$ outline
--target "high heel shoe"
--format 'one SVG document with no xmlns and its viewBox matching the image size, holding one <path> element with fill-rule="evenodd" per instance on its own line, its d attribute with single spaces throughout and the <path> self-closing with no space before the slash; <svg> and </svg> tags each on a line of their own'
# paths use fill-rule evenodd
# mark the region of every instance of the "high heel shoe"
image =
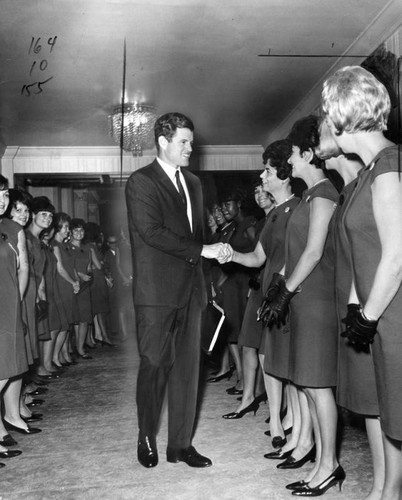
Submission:
<svg viewBox="0 0 402 500">
<path fill-rule="evenodd" d="M 264 456 L 265 458 L 270 459 L 276 459 L 281 460 L 286 459 L 292 455 L 293 449 L 282 453 L 282 450 L 280 449 L 266 454 L 264 454 Z"/>
<path fill-rule="evenodd" d="M 208 382 L 214 383 L 226 379 L 230 380 L 231 376 L 232 377 L 234 370 L 234 368 L 230 368 L 229 370 L 221 375 L 213 377 L 208 378 L 207 381 Z"/>
<path fill-rule="evenodd" d="M 284 432 L 285 436 L 291 433 L 293 428 L 291 427 L 289 428 L 284 430 Z M 271 436 L 271 434 L 270 430 L 268 430 L 263 433 L 267 436 Z"/>
<path fill-rule="evenodd" d="M 268 394 L 264 391 L 263 393 L 255 397 L 254 401 L 257 401 L 258 403 L 262 403 L 262 402 L 266 403 L 268 398 L 267 395 Z"/>
<path fill-rule="evenodd" d="M 252 403 L 245 408 L 239 412 L 233 412 L 223 415 L 222 418 L 227 419 L 239 419 L 243 417 L 246 414 L 250 412 L 254 412 L 254 417 L 259 407 L 259 403 L 254 400 Z"/>
<path fill-rule="evenodd" d="M 7 459 L 16 457 L 22 454 L 22 451 L 20 450 L 6 450 L 8 451 L 0 452 L 0 459 Z"/>
<path fill-rule="evenodd" d="M 307 496 L 311 497 L 320 496 L 324 494 L 328 489 L 339 483 L 339 491 L 341 491 L 342 485 L 346 477 L 343 467 L 339 465 L 332 474 L 323 481 L 316 487 L 311 487 L 307 484 L 299 489 L 292 491 L 292 495 L 299 496 Z"/>
<path fill-rule="evenodd" d="M 303 480 L 300 480 L 289 484 L 285 486 L 286 489 L 291 490 L 296 490 L 304 487 L 308 484 L 307 482 Z"/>
<path fill-rule="evenodd" d="M 315 463 L 316 451 L 316 446 L 314 445 L 310 451 L 303 457 L 297 461 L 293 456 L 289 456 L 283 463 L 277 465 L 278 470 L 279 469 L 294 469 L 302 467 L 304 464 L 310 461 Z"/>
<path fill-rule="evenodd" d="M 9 434 L 6 434 L 0 441 L 0 445 L 8 447 L 17 445 L 19 443 L 13 439 Z"/>
<path fill-rule="evenodd" d="M 3 418 L 4 426 L 7 430 L 11 430 L 17 432 L 21 434 L 36 434 L 41 432 L 43 430 L 36 428 L 31 428 L 28 424 L 27 429 L 26 429 L 19 427 L 13 425 Z"/>
<path fill-rule="evenodd" d="M 226 390 L 227 394 L 232 395 L 241 395 L 243 394 L 243 390 L 237 389 L 236 386 L 234 386 Z M 239 382 L 238 380 L 237 382 Z"/>
</svg>

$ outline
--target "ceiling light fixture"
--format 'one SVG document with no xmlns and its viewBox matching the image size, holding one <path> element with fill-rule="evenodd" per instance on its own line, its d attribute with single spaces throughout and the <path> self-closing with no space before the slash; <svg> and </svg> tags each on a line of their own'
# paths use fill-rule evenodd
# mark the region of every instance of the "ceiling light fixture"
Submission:
<svg viewBox="0 0 402 500">
<path fill-rule="evenodd" d="M 151 149 L 154 145 L 154 126 L 157 116 L 155 107 L 149 105 L 134 103 L 128 103 L 123 105 L 123 114 L 121 105 L 114 108 L 113 113 L 109 115 L 110 127 L 110 134 L 116 143 L 122 146 L 125 151 L 130 151 L 135 156 L 142 156 L 144 149 Z M 121 133 L 123 137 L 121 141 Z"/>
</svg>

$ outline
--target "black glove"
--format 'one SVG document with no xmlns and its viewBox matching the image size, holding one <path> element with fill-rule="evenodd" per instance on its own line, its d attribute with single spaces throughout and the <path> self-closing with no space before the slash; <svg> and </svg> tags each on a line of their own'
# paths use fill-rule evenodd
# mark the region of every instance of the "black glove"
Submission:
<svg viewBox="0 0 402 500">
<path fill-rule="evenodd" d="M 274 299 L 269 303 L 267 308 L 267 312 L 262 319 L 266 325 L 270 328 L 275 324 L 279 327 L 286 324 L 286 322 L 289 310 L 289 304 L 291 299 L 300 291 L 299 289 L 294 292 L 290 292 L 286 287 L 285 280 L 280 285 L 279 291 Z"/>
<path fill-rule="evenodd" d="M 353 303 L 349 303 L 347 306 L 347 316 L 340 321 L 346 325 L 346 326 L 350 326 L 352 325 L 354 320 L 359 313 L 361 309 L 361 305 Z M 343 333 L 342 336 L 344 336 Z"/>
<path fill-rule="evenodd" d="M 266 314 L 267 313 L 268 305 L 272 302 L 279 292 L 280 288 L 280 284 L 285 281 L 284 275 L 277 273 L 272 274 L 272 279 L 270 283 L 263 299 L 260 307 L 257 312 L 257 321 L 261 321 Z"/>
<path fill-rule="evenodd" d="M 360 311 L 351 319 L 351 323 L 346 325 L 346 331 L 341 333 L 341 336 L 347 338 L 350 345 L 358 352 L 364 352 L 369 353 L 370 351 L 369 346 L 373 343 L 374 337 L 377 332 L 378 321 L 366 319 Z"/>
<path fill-rule="evenodd" d="M 36 316 L 38 321 L 40 321 L 44 319 L 48 316 L 48 302 L 45 300 L 40 299 L 36 304 Z"/>
</svg>

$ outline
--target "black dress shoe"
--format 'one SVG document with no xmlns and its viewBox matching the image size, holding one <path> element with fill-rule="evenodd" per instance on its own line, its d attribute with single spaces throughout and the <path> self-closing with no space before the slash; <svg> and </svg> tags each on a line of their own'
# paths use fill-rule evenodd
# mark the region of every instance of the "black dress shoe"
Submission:
<svg viewBox="0 0 402 500">
<path fill-rule="evenodd" d="M 282 451 L 281 449 L 270 453 L 265 454 L 264 457 L 268 459 L 276 459 L 281 460 L 286 459 L 292 455 L 293 449 L 282 453 Z"/>
<path fill-rule="evenodd" d="M 254 400 L 253 401 L 252 403 L 242 410 L 238 412 L 233 412 L 223 415 L 222 418 L 227 419 L 239 419 L 243 417 L 246 414 L 250 412 L 254 412 L 254 417 L 256 413 L 259 408 L 259 403 Z"/>
<path fill-rule="evenodd" d="M 211 460 L 208 458 L 199 454 L 193 446 L 183 449 L 179 449 L 167 448 L 167 462 L 173 463 L 184 462 L 191 467 L 202 468 L 211 466 L 212 464 Z"/>
<path fill-rule="evenodd" d="M 0 445 L 7 447 L 14 446 L 18 444 L 17 441 L 8 434 L 6 434 L 0 442 Z"/>
<path fill-rule="evenodd" d="M 8 420 L 3 419 L 4 425 L 7 430 L 9 430 L 17 432 L 21 434 L 36 434 L 41 432 L 43 430 L 36 428 L 32 428 L 29 426 L 27 426 L 27 429 L 15 426 L 7 421 Z"/>
<path fill-rule="evenodd" d="M 290 456 L 282 463 L 277 465 L 278 470 L 279 469 L 294 469 L 302 467 L 304 464 L 310 461 L 315 463 L 316 451 L 316 446 L 314 445 L 310 451 L 303 457 L 297 461 L 294 457 Z"/>
<path fill-rule="evenodd" d="M 46 387 L 38 387 L 38 388 L 32 391 L 25 393 L 31 396 L 33 396 L 44 395 L 48 390 L 48 388 Z"/>
<path fill-rule="evenodd" d="M 291 433 L 292 433 L 293 427 L 291 427 L 289 428 L 284 430 L 284 432 L 285 436 Z M 267 436 L 271 436 L 271 434 L 270 430 L 268 430 L 263 433 Z"/>
<path fill-rule="evenodd" d="M 285 486 L 286 489 L 291 490 L 295 490 L 303 487 L 309 483 L 305 482 L 307 481 L 301 480 L 289 484 Z"/>
<path fill-rule="evenodd" d="M 42 414 L 38 413 L 33 413 L 32 415 L 27 417 L 21 416 L 21 417 L 26 423 L 30 423 L 43 420 L 42 419 Z"/>
<path fill-rule="evenodd" d="M 225 379 L 230 379 L 233 373 L 234 369 L 231 368 L 226 372 L 221 375 L 213 377 L 208 378 L 206 382 L 215 383 Z"/>
<path fill-rule="evenodd" d="M 137 450 L 137 457 L 140 464 L 147 468 L 155 467 L 158 463 L 158 452 L 157 452 L 155 439 L 147 436 L 143 439 L 138 441 Z"/>
<path fill-rule="evenodd" d="M 243 390 L 237 389 L 236 386 L 234 386 L 226 390 L 227 394 L 232 395 L 241 395 L 243 394 Z"/>
<path fill-rule="evenodd" d="M 0 459 L 6 459 L 13 458 L 22 454 L 22 451 L 18 450 L 8 450 L 4 452 L 0 452 Z"/>
</svg>

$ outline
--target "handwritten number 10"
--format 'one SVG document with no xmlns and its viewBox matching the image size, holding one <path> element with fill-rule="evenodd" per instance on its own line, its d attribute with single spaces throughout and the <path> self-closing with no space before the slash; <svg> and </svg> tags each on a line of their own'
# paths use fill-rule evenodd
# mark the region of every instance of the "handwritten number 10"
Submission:
<svg viewBox="0 0 402 500">
<path fill-rule="evenodd" d="M 41 37 L 38 37 L 36 40 L 35 37 L 31 37 L 31 42 L 28 53 L 31 54 L 31 50 L 32 51 L 36 54 L 37 54 L 41 51 L 42 47 L 40 43 Z M 57 37 L 58 36 L 53 36 L 55 37 L 50 37 L 47 41 L 47 43 L 50 47 L 50 51 L 51 53 L 56 43 Z"/>
</svg>

